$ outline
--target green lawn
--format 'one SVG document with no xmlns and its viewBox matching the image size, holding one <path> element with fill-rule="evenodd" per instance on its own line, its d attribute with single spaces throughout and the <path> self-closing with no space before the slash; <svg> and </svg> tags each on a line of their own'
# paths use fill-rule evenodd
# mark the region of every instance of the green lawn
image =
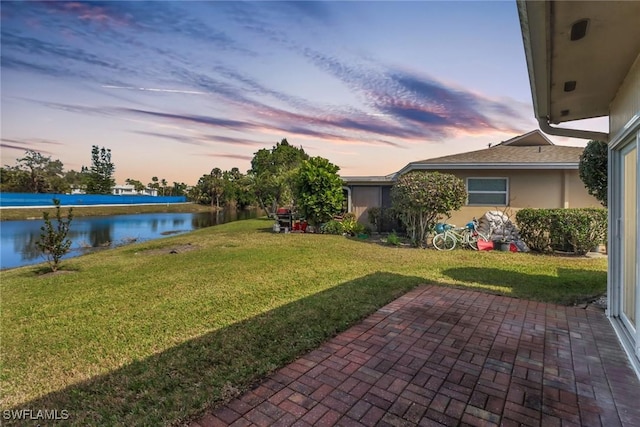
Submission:
<svg viewBox="0 0 640 427">
<path fill-rule="evenodd" d="M 0 272 L 1 307 L 2 407 L 68 410 L 75 425 L 158 425 L 179 423 L 246 388 L 265 375 L 312 348 L 417 285 L 425 283 L 466 288 L 543 301 L 571 303 L 602 294 L 606 288 L 606 259 L 596 259 L 457 250 L 452 252 L 391 247 L 340 236 L 270 233 L 270 220 L 246 220 L 200 230 L 187 234 L 115 249 L 64 261 L 61 274 L 45 275 L 41 265 Z"/>
</svg>

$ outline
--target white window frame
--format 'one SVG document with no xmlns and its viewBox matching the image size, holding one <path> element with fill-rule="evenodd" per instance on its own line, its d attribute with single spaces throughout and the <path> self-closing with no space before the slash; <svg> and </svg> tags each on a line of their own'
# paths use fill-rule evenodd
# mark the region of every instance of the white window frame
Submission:
<svg viewBox="0 0 640 427">
<path fill-rule="evenodd" d="M 466 177 L 466 187 L 468 195 L 472 194 L 504 194 L 505 198 L 505 204 L 499 204 L 473 203 L 469 203 L 469 196 L 467 199 L 467 206 L 509 206 L 509 177 L 477 177 Z M 469 191 L 469 180 L 478 180 L 480 179 L 487 180 L 501 180 L 505 181 L 505 191 Z"/>
<path fill-rule="evenodd" d="M 623 204 L 622 181 L 622 163 L 624 154 L 634 146 L 640 150 L 640 115 L 636 114 L 617 135 L 612 138 L 609 144 L 608 206 L 609 212 L 608 249 L 609 260 L 608 267 L 608 285 L 607 289 L 608 305 L 607 314 L 630 361 L 638 377 L 640 378 L 640 297 L 639 292 L 640 288 L 637 284 L 640 280 L 640 266 L 637 262 L 635 268 L 636 282 L 636 329 L 634 334 L 626 327 L 625 322 L 621 315 L 622 309 L 623 253 L 623 239 L 636 238 L 636 253 L 640 253 L 640 240 L 635 236 L 625 236 L 621 221 Z M 640 198 L 638 198 L 636 212 L 637 216 L 636 221 L 640 225 Z M 640 176 L 640 158 L 636 164 L 638 176 Z M 640 152 L 636 150 L 636 155 L 640 156 Z"/>
</svg>

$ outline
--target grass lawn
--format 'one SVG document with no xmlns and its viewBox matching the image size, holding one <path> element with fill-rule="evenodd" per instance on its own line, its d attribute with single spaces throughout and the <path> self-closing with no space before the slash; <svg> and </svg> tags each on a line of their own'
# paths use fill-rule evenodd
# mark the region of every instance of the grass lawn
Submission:
<svg viewBox="0 0 640 427">
<path fill-rule="evenodd" d="M 208 212 L 212 211 L 212 207 L 193 203 L 179 203 L 175 204 L 152 204 L 146 205 L 112 206 L 107 205 L 97 206 L 73 207 L 73 213 L 75 217 L 129 214 L 152 213 L 162 213 L 167 212 L 171 213 Z M 0 220 L 17 220 L 36 219 L 41 220 L 43 212 L 49 212 L 52 217 L 55 216 L 55 207 L 49 208 L 6 208 L 0 209 Z M 63 216 L 67 213 L 68 207 L 62 206 L 61 209 Z"/>
<path fill-rule="evenodd" d="M 391 247 L 340 236 L 270 233 L 271 220 L 246 220 L 195 231 L 184 235 L 114 249 L 64 261 L 61 274 L 44 274 L 42 265 L 0 272 L 1 309 L 2 409 L 20 408 L 68 410 L 72 425 L 168 425 L 188 420 L 243 389 L 419 284 L 428 283 L 465 288 L 530 299 L 568 304 L 605 293 L 607 259 L 464 251 L 445 252 Z"/>
</svg>

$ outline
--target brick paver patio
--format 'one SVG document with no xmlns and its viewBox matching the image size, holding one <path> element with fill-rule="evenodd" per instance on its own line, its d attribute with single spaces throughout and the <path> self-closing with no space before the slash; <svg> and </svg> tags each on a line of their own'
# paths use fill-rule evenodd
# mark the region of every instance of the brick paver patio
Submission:
<svg viewBox="0 0 640 427">
<path fill-rule="evenodd" d="M 379 310 L 368 318 L 272 375 L 257 387 L 193 423 L 192 427 L 231 426 L 310 426 L 314 425 L 367 426 L 495 426 L 640 426 L 640 383 L 629 365 L 612 328 L 601 309 L 567 307 L 436 286 L 425 286 L 412 291 Z"/>
</svg>

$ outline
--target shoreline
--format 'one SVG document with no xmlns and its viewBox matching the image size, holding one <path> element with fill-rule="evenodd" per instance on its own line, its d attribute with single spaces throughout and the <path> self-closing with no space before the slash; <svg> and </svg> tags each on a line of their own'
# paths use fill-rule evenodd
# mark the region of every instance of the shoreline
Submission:
<svg viewBox="0 0 640 427">
<path fill-rule="evenodd" d="M 75 208 L 88 207 L 107 207 L 114 206 L 112 207 L 133 206 L 158 206 L 179 205 L 183 205 L 194 204 L 191 202 L 183 202 L 179 203 L 138 203 L 134 204 L 130 203 L 123 203 L 113 204 L 109 203 L 103 204 L 80 205 L 82 204 L 72 205 L 61 205 L 61 208 L 66 208 L 71 207 Z M 40 209 L 55 208 L 51 205 L 26 205 L 24 206 L 0 206 L 0 211 L 10 209 L 27 209 L 31 208 L 36 209 Z"/>
<path fill-rule="evenodd" d="M 100 216 L 151 213 L 176 213 L 216 212 L 220 209 L 206 205 L 201 205 L 189 202 L 184 203 L 174 203 L 168 204 L 164 203 L 152 204 L 123 204 L 85 205 L 61 206 L 61 213 L 64 217 L 69 208 L 73 208 L 73 217 Z M 24 206 L 16 207 L 13 206 L 9 207 L 0 207 L 0 221 L 23 220 L 42 220 L 43 212 L 55 213 L 55 207 L 51 206 L 42 206 L 38 207 L 30 206 Z"/>
</svg>

